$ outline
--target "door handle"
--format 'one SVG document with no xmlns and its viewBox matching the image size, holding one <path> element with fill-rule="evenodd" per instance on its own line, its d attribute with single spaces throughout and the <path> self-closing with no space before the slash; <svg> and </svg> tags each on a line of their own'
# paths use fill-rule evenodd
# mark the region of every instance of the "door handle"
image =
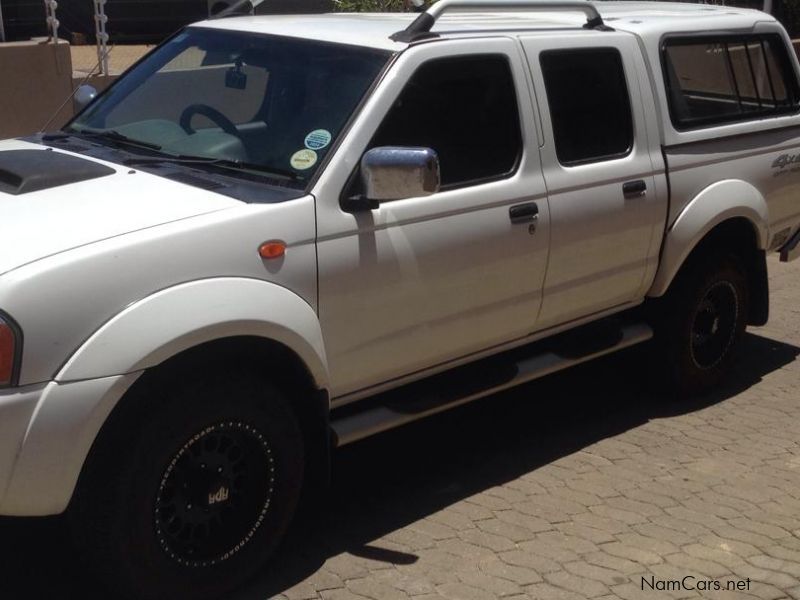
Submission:
<svg viewBox="0 0 800 600">
<path fill-rule="evenodd" d="M 628 182 L 623 185 L 623 194 L 625 198 L 630 198 L 637 197 L 641 196 L 645 194 L 647 190 L 647 186 L 645 180 L 638 180 L 634 181 Z"/>
<path fill-rule="evenodd" d="M 514 224 L 530 223 L 538 220 L 539 210 L 538 205 L 534 202 L 532 202 L 511 207 L 509 211 L 510 220 Z"/>
</svg>

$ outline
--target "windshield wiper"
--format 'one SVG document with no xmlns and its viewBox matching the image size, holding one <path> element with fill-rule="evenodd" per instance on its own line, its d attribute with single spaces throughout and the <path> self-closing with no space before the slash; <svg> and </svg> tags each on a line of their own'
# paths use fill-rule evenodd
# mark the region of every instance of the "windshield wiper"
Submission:
<svg viewBox="0 0 800 600">
<path fill-rule="evenodd" d="M 250 171 L 287 178 L 293 181 L 297 181 L 300 177 L 293 172 L 238 160 L 186 155 L 177 155 L 174 156 L 131 158 L 123 162 L 127 166 L 132 166 L 165 162 L 186 165 L 210 166 L 239 171 Z"/>
<path fill-rule="evenodd" d="M 156 144 L 131 138 L 115 130 L 103 130 L 86 128 L 81 130 L 70 130 L 67 132 L 73 135 L 105 139 L 122 144 L 132 146 L 158 151 L 161 150 L 161 146 Z"/>
</svg>

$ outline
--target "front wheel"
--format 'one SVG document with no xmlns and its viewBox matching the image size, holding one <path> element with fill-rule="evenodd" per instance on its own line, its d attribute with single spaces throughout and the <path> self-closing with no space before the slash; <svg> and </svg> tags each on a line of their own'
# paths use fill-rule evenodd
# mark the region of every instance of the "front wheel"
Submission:
<svg viewBox="0 0 800 600">
<path fill-rule="evenodd" d="M 713 254 L 688 266 L 675 282 L 674 287 L 660 307 L 657 317 L 656 336 L 662 350 L 660 359 L 671 389 L 682 396 L 707 392 L 720 382 L 729 370 L 746 327 L 749 304 L 747 278 L 740 261 L 734 256 Z"/>
<path fill-rule="evenodd" d="M 248 580 L 264 563 L 278 546 L 296 508 L 303 477 L 303 440 L 292 411 L 284 397 L 268 383 L 241 373 L 218 380 L 173 385 L 138 393 L 135 399 L 147 413 L 125 423 L 119 417 L 96 447 L 70 511 L 74 532 L 93 573 L 99 570 L 106 586 L 117 598 L 146 599 L 217 598 Z"/>
</svg>

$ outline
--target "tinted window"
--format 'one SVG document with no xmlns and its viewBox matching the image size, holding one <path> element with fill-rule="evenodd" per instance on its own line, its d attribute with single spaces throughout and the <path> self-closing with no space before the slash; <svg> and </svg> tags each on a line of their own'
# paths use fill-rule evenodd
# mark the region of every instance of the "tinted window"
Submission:
<svg viewBox="0 0 800 600">
<path fill-rule="evenodd" d="M 620 54 L 617 50 L 606 48 L 592 48 L 579 50 L 551 51 L 542 53 L 540 60 L 543 71 L 553 127 L 557 155 L 560 162 L 566 165 L 610 159 L 627 154 L 632 145 L 633 129 L 629 96 Z"/>
<path fill-rule="evenodd" d="M 685 129 L 794 111 L 798 100 L 797 84 L 782 39 L 776 35 L 740 37 L 686 38 L 670 40 L 665 44 L 663 56 L 665 80 L 668 92 L 671 118 L 676 127 Z"/>
<path fill-rule="evenodd" d="M 515 87 L 508 60 L 502 56 L 469 56 L 428 62 L 417 70 L 378 130 L 370 146 L 414 146 L 431 148 L 438 153 L 441 165 L 442 185 L 451 187 L 505 176 L 513 172 L 521 152 L 521 139 L 519 115 Z"/>
</svg>

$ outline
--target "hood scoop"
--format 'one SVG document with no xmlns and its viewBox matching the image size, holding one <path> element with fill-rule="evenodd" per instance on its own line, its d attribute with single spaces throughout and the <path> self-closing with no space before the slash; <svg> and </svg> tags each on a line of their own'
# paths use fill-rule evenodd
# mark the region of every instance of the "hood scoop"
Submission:
<svg viewBox="0 0 800 600">
<path fill-rule="evenodd" d="M 50 150 L 10 150 L 0 152 L 0 192 L 15 195 L 20 195 L 98 178 L 114 174 L 114 169 L 89 160 Z"/>
</svg>

